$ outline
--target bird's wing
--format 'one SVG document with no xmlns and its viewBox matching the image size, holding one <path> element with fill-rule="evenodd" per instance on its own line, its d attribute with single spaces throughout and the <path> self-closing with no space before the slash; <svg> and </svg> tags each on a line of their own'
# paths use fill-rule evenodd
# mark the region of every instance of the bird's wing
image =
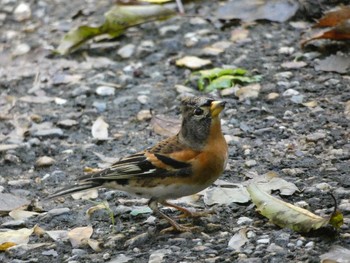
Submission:
<svg viewBox="0 0 350 263">
<path fill-rule="evenodd" d="M 175 137 L 163 141 L 151 149 L 126 157 L 115 163 L 108 168 L 93 174 L 83 176 L 78 179 L 81 181 L 105 181 L 137 179 L 155 177 L 178 176 L 185 176 L 190 174 L 191 170 L 191 161 L 198 153 L 191 151 L 191 150 L 179 145 Z"/>
</svg>

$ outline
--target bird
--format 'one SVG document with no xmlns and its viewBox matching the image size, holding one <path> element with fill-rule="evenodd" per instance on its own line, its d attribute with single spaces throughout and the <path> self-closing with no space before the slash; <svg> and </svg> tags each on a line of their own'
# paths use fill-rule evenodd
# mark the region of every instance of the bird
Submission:
<svg viewBox="0 0 350 263">
<path fill-rule="evenodd" d="M 210 186 L 224 171 L 228 158 L 228 146 L 222 132 L 220 114 L 224 110 L 226 102 L 204 97 L 189 96 L 181 98 L 181 112 L 182 118 L 180 130 L 177 134 L 159 142 L 154 146 L 121 159 L 109 167 L 94 173 L 82 176 L 78 179 L 76 184 L 67 187 L 51 195 L 49 199 L 93 188 L 108 188 L 126 192 L 141 197 L 149 198 L 148 205 L 155 214 L 169 222 L 171 230 L 182 232 L 192 231 L 196 228 L 180 224 L 159 209 L 159 204 L 179 210 L 184 216 L 193 217 L 200 214 L 166 201 L 195 194 Z"/>
</svg>

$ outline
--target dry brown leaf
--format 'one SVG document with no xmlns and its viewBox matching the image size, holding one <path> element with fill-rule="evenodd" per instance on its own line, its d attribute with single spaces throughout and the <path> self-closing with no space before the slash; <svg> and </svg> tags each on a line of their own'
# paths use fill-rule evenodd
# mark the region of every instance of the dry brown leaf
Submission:
<svg viewBox="0 0 350 263">
<path fill-rule="evenodd" d="M 172 136 L 177 134 L 180 129 L 181 123 L 182 122 L 178 119 L 173 118 L 165 115 L 153 115 L 151 122 L 153 129 L 157 134 L 168 137 Z"/>
<path fill-rule="evenodd" d="M 26 211 L 18 209 L 14 209 L 16 210 L 12 210 L 9 214 L 9 216 L 16 220 L 23 220 L 29 218 L 33 216 L 39 215 L 39 213 L 30 211 Z"/>
<path fill-rule="evenodd" d="M 347 119 L 350 119 L 350 100 L 349 100 L 345 103 L 344 114 Z"/>
<path fill-rule="evenodd" d="M 341 6 L 339 9 L 331 11 L 325 13 L 323 17 L 319 19 L 318 23 L 315 24 L 314 27 L 330 27 L 338 25 L 344 21 L 348 19 L 350 19 L 350 6 Z"/>
<path fill-rule="evenodd" d="M 87 240 L 89 246 L 96 252 L 101 252 L 102 250 L 102 243 L 96 240 L 90 239 Z"/>
<path fill-rule="evenodd" d="M 28 243 L 29 239 L 29 236 L 33 233 L 34 229 L 34 228 L 29 229 L 27 228 L 21 228 L 23 229 L 15 230 L 11 230 L 3 232 L 0 232 L 0 246 L 1 250 L 0 251 L 4 251 L 13 246 L 20 244 L 24 244 Z"/>
<path fill-rule="evenodd" d="M 100 210 L 104 210 L 109 209 L 109 205 L 108 202 L 105 201 L 99 204 L 89 208 L 86 212 L 86 215 L 90 218 L 92 214 L 96 211 Z"/>
<path fill-rule="evenodd" d="M 88 227 L 79 227 L 75 228 L 68 232 L 68 237 L 71 243 L 73 248 L 79 247 L 82 245 L 86 244 L 86 243 L 91 236 L 93 232 L 93 228 L 90 226 L 86 226 Z"/>
</svg>

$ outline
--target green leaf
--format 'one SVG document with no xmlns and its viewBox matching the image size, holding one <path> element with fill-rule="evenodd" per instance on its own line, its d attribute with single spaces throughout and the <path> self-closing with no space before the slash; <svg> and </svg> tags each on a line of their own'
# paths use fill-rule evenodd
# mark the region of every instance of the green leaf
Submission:
<svg viewBox="0 0 350 263">
<path fill-rule="evenodd" d="M 79 48 L 84 43 L 90 39 L 103 34 L 107 34 L 113 38 L 122 34 L 127 28 L 151 21 L 166 19 L 176 14 L 174 9 L 175 5 L 173 4 L 167 4 L 163 5 L 143 5 L 139 6 L 135 5 L 117 5 L 110 9 L 105 15 L 105 23 L 98 27 L 81 26 L 68 32 L 63 38 L 56 51 L 58 53 L 64 55 L 68 54 Z"/>
</svg>

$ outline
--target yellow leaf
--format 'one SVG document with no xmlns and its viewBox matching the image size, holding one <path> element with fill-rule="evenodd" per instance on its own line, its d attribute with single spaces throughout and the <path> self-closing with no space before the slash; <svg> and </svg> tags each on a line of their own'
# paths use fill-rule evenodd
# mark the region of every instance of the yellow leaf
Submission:
<svg viewBox="0 0 350 263">
<path fill-rule="evenodd" d="M 307 210 L 293 205 L 285 202 L 272 196 L 265 192 L 255 183 L 251 183 L 247 188 L 247 189 L 251 196 L 253 203 L 257 206 L 257 210 L 264 216 L 268 218 L 273 223 L 281 227 L 286 227 L 298 232 L 308 232 L 313 229 L 315 230 L 330 224 L 335 227 L 339 227 L 342 223 L 342 215 L 335 212 L 332 216 L 324 217 L 319 216 L 312 213 Z M 332 218 L 334 222 L 330 222 Z"/>
</svg>

